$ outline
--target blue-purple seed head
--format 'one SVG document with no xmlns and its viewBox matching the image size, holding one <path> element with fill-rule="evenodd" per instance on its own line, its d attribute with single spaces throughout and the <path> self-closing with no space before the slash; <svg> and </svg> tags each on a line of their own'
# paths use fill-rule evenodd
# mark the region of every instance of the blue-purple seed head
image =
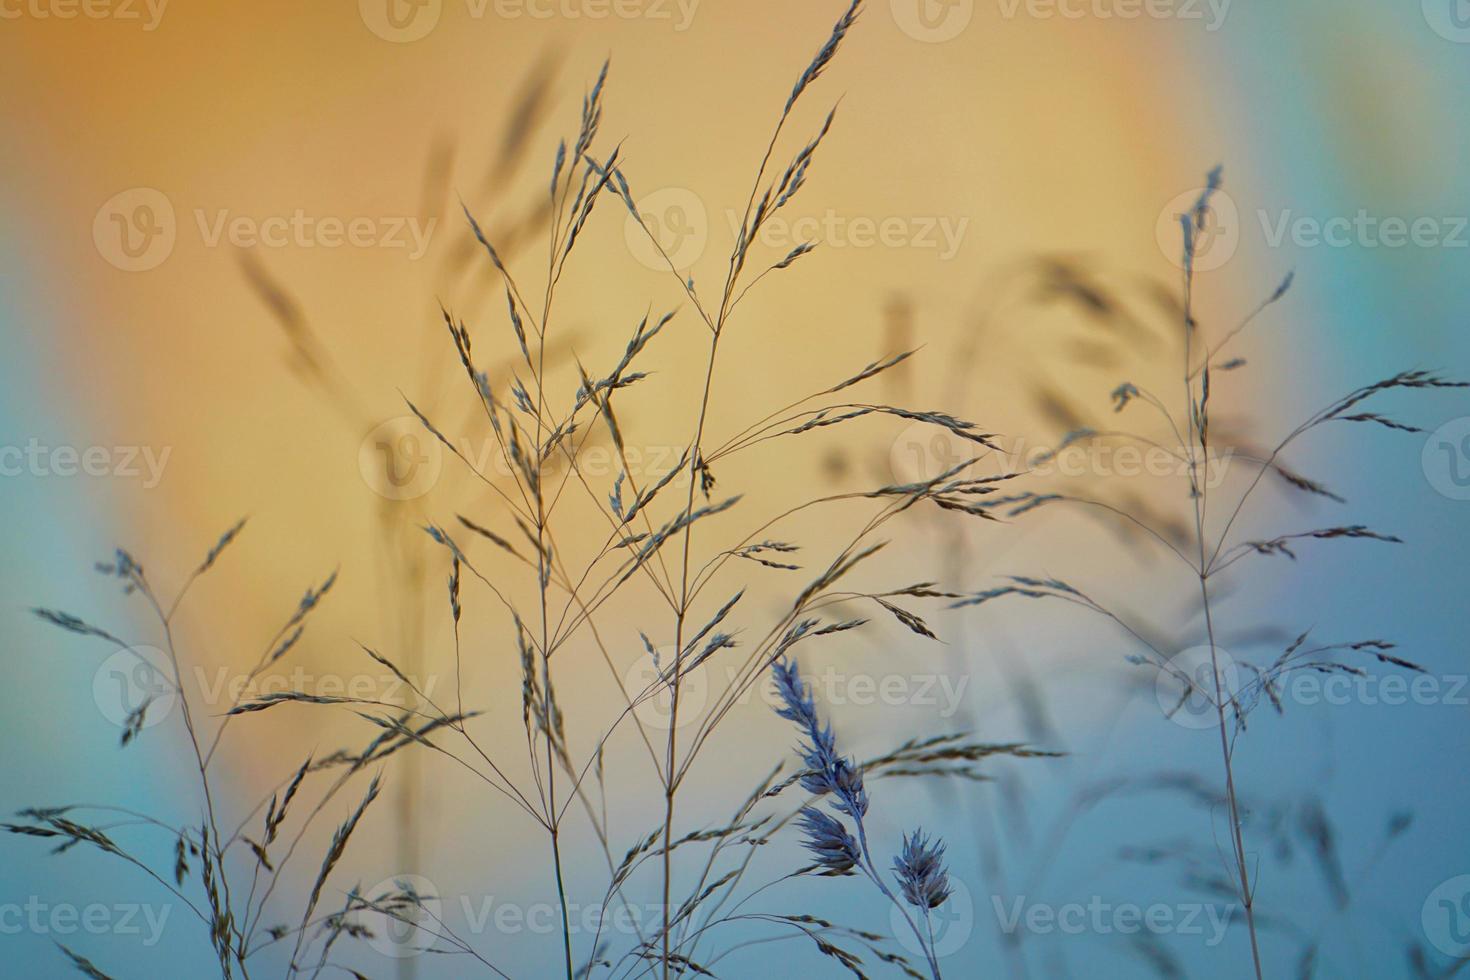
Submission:
<svg viewBox="0 0 1470 980">
<path fill-rule="evenodd" d="M 821 722 L 806 684 L 802 679 L 796 661 L 777 661 L 771 670 L 783 705 L 776 709 L 778 716 L 795 722 L 806 738 L 806 744 L 799 747 L 799 752 L 808 770 L 801 778 L 802 787 L 816 796 L 831 794 L 837 798 L 836 808 L 841 812 L 859 819 L 867 813 L 868 805 L 861 769 L 838 752 L 831 727 Z"/>
<path fill-rule="evenodd" d="M 945 846 L 941 840 L 928 838 L 921 829 L 905 836 L 901 854 L 895 859 L 893 869 L 904 897 L 910 904 L 927 910 L 939 907 L 949 896 L 951 891 L 943 859 Z"/>
<path fill-rule="evenodd" d="M 801 826 L 807 835 L 803 842 L 827 874 L 847 874 L 860 862 L 860 850 L 858 842 L 848 831 L 841 821 L 813 807 L 804 807 L 800 813 Z"/>
</svg>

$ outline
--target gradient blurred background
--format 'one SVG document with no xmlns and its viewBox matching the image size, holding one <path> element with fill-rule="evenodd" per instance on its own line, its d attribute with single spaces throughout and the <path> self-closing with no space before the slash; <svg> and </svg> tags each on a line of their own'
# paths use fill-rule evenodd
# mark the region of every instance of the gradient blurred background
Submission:
<svg viewBox="0 0 1470 980">
<path fill-rule="evenodd" d="M 251 523 L 180 613 L 176 639 L 210 685 L 251 665 L 308 587 L 341 576 L 281 673 L 291 683 L 382 675 L 354 641 L 380 649 L 445 691 L 454 687 L 443 553 L 417 527 L 463 515 L 511 531 L 493 496 L 426 440 L 426 475 L 409 487 L 383 482 L 378 448 L 405 439 L 406 396 L 457 437 L 484 440 L 438 306 L 466 319 L 489 366 L 511 363 L 501 288 L 464 227 L 462 200 L 539 290 L 545 237 L 536 219 L 558 138 L 573 133 L 583 92 L 611 57 L 602 150 L 619 140 L 634 195 L 699 286 L 720 282 L 755 165 L 792 82 L 830 30 L 839 5 L 720 0 L 456 0 L 225 4 L 0 0 L 5 225 L 0 232 L 0 432 L 4 469 L 0 809 L 101 801 L 195 822 L 199 806 L 174 715 L 123 750 L 107 645 L 55 631 L 27 611 L 63 608 L 141 645 L 160 642 L 141 605 L 90 568 L 124 545 L 169 596 L 224 530 L 247 514 Z M 1227 179 L 1197 283 L 1197 316 L 1218 337 L 1295 271 L 1294 287 L 1237 342 L 1250 367 L 1218 381 L 1218 411 L 1268 445 L 1334 396 L 1407 367 L 1470 373 L 1470 183 L 1463 95 L 1470 80 L 1470 19 L 1463 3 L 954 0 L 872 0 L 837 60 L 802 104 L 786 141 L 808 138 L 829 103 L 842 103 L 790 222 L 765 243 L 776 257 L 813 233 L 825 246 L 751 295 L 722 354 L 710 426 L 722 436 L 905 345 L 925 350 L 883 383 L 885 397 L 969 418 L 1028 447 L 1051 445 L 1122 380 L 1178 379 L 1163 297 L 1179 295 L 1175 216 L 1219 162 Z M 1405 546 L 1325 544 L 1250 567 L 1226 607 L 1242 648 L 1314 628 L 1323 640 L 1390 639 L 1430 672 L 1440 695 L 1399 705 L 1375 694 L 1259 715 L 1239 747 L 1240 792 L 1251 802 L 1267 975 L 1285 976 L 1318 944 L 1317 977 L 1428 977 L 1470 949 L 1470 902 L 1441 922 L 1437 897 L 1465 895 L 1467 653 L 1462 638 L 1470 402 L 1453 393 L 1384 403 L 1423 434 L 1331 430 L 1302 445 L 1290 461 L 1350 499 L 1338 509 L 1267 494 L 1251 510 L 1251 531 L 1359 522 L 1406 539 Z M 1243 976 L 1248 962 L 1243 927 L 1127 934 L 1089 913 L 1080 927 L 1004 927 L 1010 907 L 1218 909 L 1229 901 L 1200 887 L 1226 823 L 1168 773 L 1219 782 L 1216 736 L 1167 721 L 1124 636 L 1068 610 L 1021 604 L 931 618 L 943 648 L 882 622 L 863 638 L 809 653 L 807 667 L 955 692 L 866 705 L 839 681 L 829 710 L 855 753 L 961 727 L 1070 754 L 995 766 L 989 785 L 874 784 L 874 829 L 889 851 L 916 822 L 944 836 L 962 893 L 944 930 L 946 976 Z M 536 912 L 554 901 L 544 835 L 497 797 L 422 756 L 398 766 L 331 888 L 419 877 L 443 898 L 447 919 L 510 976 L 556 975 L 557 931 L 497 924 L 486 908 Z M 206 929 L 132 868 L 17 837 L 0 841 L 0 934 L 7 977 L 67 976 L 61 941 L 115 976 L 204 976 L 213 968 Z M 558 376 L 571 394 L 573 361 L 609 366 L 643 314 L 685 306 L 650 355 L 658 371 L 626 411 L 654 475 L 688 440 L 706 343 L 677 283 L 658 269 L 615 201 L 595 214 L 560 294 Z M 1014 571 L 1082 582 L 1188 645 L 1190 583 L 1097 520 L 1053 512 L 1009 527 L 915 514 L 867 585 L 929 580 L 975 591 Z M 829 490 L 914 478 L 938 451 L 900 423 L 865 420 L 825 441 L 771 446 L 717 474 L 757 515 Z M 305 758 L 371 737 L 351 715 L 286 707 L 240 721 L 220 759 L 231 812 L 246 813 Z M 686 830 L 725 819 L 795 738 L 756 696 L 719 731 L 719 762 L 692 779 L 680 816 Z M 490 596 L 466 585 L 465 686 L 492 712 L 484 731 L 517 751 L 519 663 Z M 657 823 L 661 808 L 647 760 L 631 742 L 609 767 L 611 848 L 618 855 Z M 891 929 L 858 882 L 818 879 L 767 891 L 769 907 Z M 592 660 L 560 680 L 574 747 L 591 748 L 616 679 Z M 342 959 L 370 976 L 475 976 L 463 959 L 359 942 Z M 742 948 L 720 976 L 836 974 L 808 944 Z M 631 671 L 659 608 L 637 592 L 599 626 Z M 569 890 L 586 906 L 607 887 L 600 851 L 573 839 Z M 850 510 L 811 518 L 799 533 L 816 566 L 863 515 Z M 1145 311 L 1152 334 L 1078 302 L 1078 281 Z M 761 579 L 750 616 L 778 610 L 783 583 Z M 65 916 L 99 902 L 108 910 L 91 930 Z M 770 859 L 778 872 L 801 860 L 788 840 Z M 1137 491 L 1179 505 L 1180 484 Z M 166 866 L 172 845 L 153 838 L 144 851 Z M 1329 854 L 1312 819 L 1330 814 Z M 201 690 L 202 713 L 228 706 Z"/>
</svg>

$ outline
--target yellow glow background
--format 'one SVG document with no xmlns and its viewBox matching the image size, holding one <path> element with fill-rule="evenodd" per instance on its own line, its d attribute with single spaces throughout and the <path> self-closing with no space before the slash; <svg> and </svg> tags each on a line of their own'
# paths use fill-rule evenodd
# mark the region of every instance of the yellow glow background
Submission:
<svg viewBox="0 0 1470 980">
<path fill-rule="evenodd" d="M 31 94 L 15 106 L 14 124 L 34 137 L 12 171 L 16 210 L 42 277 L 60 287 L 57 346 L 75 350 L 90 377 L 82 396 L 96 436 L 172 447 L 164 482 L 154 491 L 125 487 L 109 499 L 163 578 L 241 513 L 253 514 L 248 569 L 207 619 L 216 635 L 255 636 L 338 561 L 345 576 L 310 658 L 331 657 L 329 630 L 374 620 L 386 600 L 370 586 L 378 499 L 358 476 L 357 445 L 371 422 L 404 415 L 397 389 L 421 404 L 468 406 L 434 389 L 461 383 L 436 302 L 469 319 L 484 349 L 511 350 L 499 294 L 445 271 L 446 256 L 467 237 L 454 200 L 462 195 L 495 235 L 498 215 L 514 217 L 544 188 L 555 139 L 575 127 L 578 99 L 604 57 L 613 57 L 602 143 L 621 139 L 635 196 L 667 186 L 690 190 L 707 206 L 710 242 L 692 273 L 706 290 L 718 283 L 732 237 L 725 211 L 740 208 L 778 106 L 836 15 L 823 5 L 700 4 L 687 31 L 667 20 L 507 17 L 446 2 L 434 30 L 414 43 L 391 43 L 370 32 L 353 4 L 176 5 L 152 32 L 117 20 L 18 20 L 6 37 Z M 956 40 L 930 45 L 905 34 L 886 5 L 874 5 L 791 125 L 777 164 L 820 123 L 820 109 L 841 98 L 837 124 L 819 155 L 799 214 L 966 221 L 958 254 L 946 262 L 928 248 L 823 248 L 751 298 L 725 352 L 714 418 L 727 426 L 837 378 L 891 350 L 883 311 L 899 296 L 913 305 L 918 339 L 931 349 L 916 365 L 915 401 L 977 303 L 987 270 L 1038 250 L 1104 254 L 1119 267 L 1172 275 L 1154 235 L 1163 201 L 1192 186 L 1219 144 L 1205 116 L 1162 140 L 1155 112 L 1183 116 L 1187 87 L 1159 90 L 1161 34 L 1181 25 L 1027 21 L 982 8 Z M 415 263 L 393 248 L 256 248 L 261 265 L 293 298 L 331 356 L 361 414 L 347 417 L 289 373 L 286 339 L 246 282 L 235 247 L 207 244 L 201 223 L 291 214 L 299 209 L 316 219 L 420 215 L 438 220 L 429 255 Z M 558 320 L 587 364 L 607 363 L 645 308 L 677 305 L 677 287 L 629 258 L 622 211 L 612 202 L 598 216 L 560 294 Z M 101 259 L 91 233 L 97 209 L 117 192 L 140 186 L 163 192 L 174 208 L 178 239 L 168 260 L 146 272 L 122 272 Z M 486 188 L 486 176 L 525 77 L 544 61 L 555 65 L 549 110 L 514 181 Z M 695 394 L 703 341 L 689 310 L 670 328 L 652 395 L 687 407 Z M 992 368 L 964 404 L 932 405 L 1014 432 L 1031 377 Z M 760 486 L 811 478 L 821 462 L 798 453 L 744 475 Z M 452 151 L 447 197 L 426 213 L 425 172 L 438 147 Z M 652 443 L 681 445 L 689 436 L 651 404 Z M 1222 285 L 1222 304 L 1253 293 L 1253 277 Z M 541 283 L 540 248 L 524 279 Z M 868 437 L 884 446 L 894 433 L 873 425 Z M 210 645 L 207 658 L 239 655 Z"/>
</svg>

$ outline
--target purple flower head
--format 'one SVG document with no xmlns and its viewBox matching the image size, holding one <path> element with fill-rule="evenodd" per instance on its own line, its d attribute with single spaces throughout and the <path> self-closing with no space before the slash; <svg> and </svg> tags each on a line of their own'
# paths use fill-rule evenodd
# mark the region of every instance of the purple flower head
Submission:
<svg viewBox="0 0 1470 980">
<path fill-rule="evenodd" d="M 827 874 L 847 874 L 860 862 L 859 844 L 841 821 L 815 808 L 807 807 L 800 812 L 801 825 L 807 836 L 803 842 Z"/>
<path fill-rule="evenodd" d="M 927 838 L 921 829 L 910 835 L 905 835 L 902 852 L 894 861 L 894 872 L 899 882 L 903 896 L 911 905 L 928 910 L 935 908 L 944 903 L 951 893 L 943 858 L 945 847 L 942 841 Z"/>
<path fill-rule="evenodd" d="M 773 663 L 772 670 L 778 692 L 785 706 L 775 709 L 778 716 L 794 722 L 805 729 L 814 730 L 820 726 L 812 699 L 795 661 L 780 660 Z"/>
<path fill-rule="evenodd" d="M 861 769 L 838 753 L 830 725 L 824 725 L 819 718 L 807 686 L 802 680 L 795 661 L 777 661 L 772 668 L 777 690 L 784 706 L 776 709 L 778 716 L 795 722 L 808 741 L 798 750 L 808 770 L 801 778 L 802 787 L 814 795 L 833 794 L 837 799 L 835 806 L 838 811 L 859 819 L 867 813 L 868 805 Z"/>
</svg>

